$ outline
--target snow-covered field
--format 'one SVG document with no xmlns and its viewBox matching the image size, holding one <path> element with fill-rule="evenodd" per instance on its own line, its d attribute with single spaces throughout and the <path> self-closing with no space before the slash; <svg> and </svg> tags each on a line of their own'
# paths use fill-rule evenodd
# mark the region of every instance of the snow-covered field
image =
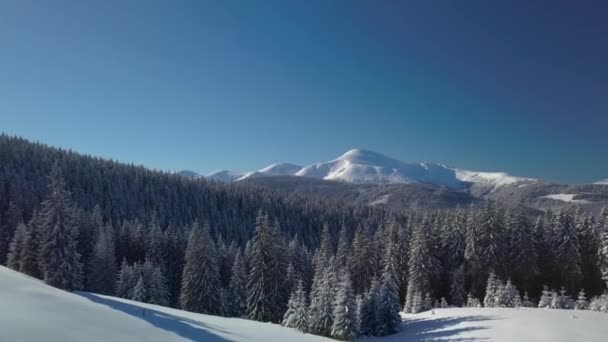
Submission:
<svg viewBox="0 0 608 342">
<path fill-rule="evenodd" d="M 217 317 L 192 313 L 110 297 L 84 293 L 77 294 L 65 292 L 48 286 L 36 280 L 0 266 L 0 342 L 123 342 L 173 342 L 200 341 L 211 342 L 232 341 L 236 342 L 255 341 L 263 342 L 278 341 L 300 342 L 307 341 L 330 341 L 330 339 L 305 334 L 273 324 L 261 323 L 243 319 Z"/>
<path fill-rule="evenodd" d="M 527 342 L 593 342 L 608 341 L 608 315 L 596 312 L 588 311 L 524 308 L 517 309 L 509 308 L 450 308 L 446 309 L 435 309 L 434 314 L 430 312 L 403 315 L 407 323 L 403 327 L 402 332 L 392 337 L 383 338 L 383 341 L 406 341 L 410 342 L 425 341 L 466 341 Z"/>
<path fill-rule="evenodd" d="M 197 314 L 105 296 L 86 293 L 69 293 L 44 285 L 39 281 L 0 266 L 0 342 L 55 342 L 110 341 L 149 342 L 202 341 L 210 342 L 229 341 L 287 341 L 291 342 L 308 341 L 331 341 L 326 338 L 301 333 L 272 324 L 255 322 L 243 319 L 226 318 Z M 364 341 L 510 341 L 527 342 L 606 341 L 608 334 L 608 315 L 589 311 L 551 310 L 544 309 L 448 308 L 412 315 L 404 315 L 405 321 L 399 334 L 382 338 L 363 338 Z"/>
</svg>

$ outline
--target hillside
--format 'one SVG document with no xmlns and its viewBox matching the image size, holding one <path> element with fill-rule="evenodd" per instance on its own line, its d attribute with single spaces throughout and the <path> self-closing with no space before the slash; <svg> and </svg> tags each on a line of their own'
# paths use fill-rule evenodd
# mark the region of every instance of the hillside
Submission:
<svg viewBox="0 0 608 342">
<path fill-rule="evenodd" d="M 21 342 L 43 341 L 48 342 L 94 342 L 121 341 L 170 342 L 203 341 L 208 342 L 232 341 L 236 342 L 253 341 L 329 341 L 329 339 L 305 334 L 273 324 L 261 323 L 243 319 L 218 317 L 193 313 L 111 297 L 87 293 L 70 293 L 47 286 L 39 281 L 0 266 L 0 341 Z"/>
<path fill-rule="evenodd" d="M 192 313 L 118 298 L 87 293 L 69 293 L 45 285 L 39 281 L 0 266 L 0 340 L 15 342 L 45 341 L 49 342 L 114 341 L 178 342 L 193 341 L 217 342 L 224 341 L 288 341 L 292 342 L 309 341 L 332 341 L 327 338 L 302 333 L 273 324 L 256 322 L 244 319 L 219 317 Z M 415 314 L 405 314 L 400 333 L 383 338 L 362 338 L 362 340 L 401 341 L 438 341 L 442 340 L 473 341 L 541 341 L 553 342 L 568 341 L 603 341 L 608 334 L 607 315 L 595 312 L 581 311 L 533 309 L 463 308 L 450 308 Z"/>
</svg>

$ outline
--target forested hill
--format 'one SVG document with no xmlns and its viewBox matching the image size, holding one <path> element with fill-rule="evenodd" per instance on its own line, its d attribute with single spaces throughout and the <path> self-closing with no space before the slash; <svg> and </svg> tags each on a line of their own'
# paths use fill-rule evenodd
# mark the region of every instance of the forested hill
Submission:
<svg viewBox="0 0 608 342">
<path fill-rule="evenodd" d="M 386 215 L 382 209 L 359 207 L 343 203 L 306 200 L 297 195 L 280 194 L 269 189 L 250 184 L 228 185 L 203 179 L 189 180 L 177 175 L 81 154 L 2 134 L 0 138 L 0 222 L 1 232 L 4 236 L 0 237 L 0 255 L 5 255 L 8 242 L 19 221 L 27 222 L 48 193 L 49 176 L 53 163 L 57 161 L 63 170 L 67 188 L 71 193 L 73 201 L 82 212 L 91 212 L 98 204 L 104 219 L 118 225 L 127 219 L 148 222 L 155 216 L 163 227 L 173 224 L 179 226 L 189 225 L 196 220 L 209 222 L 214 236 L 220 232 L 224 239 L 244 244 L 252 235 L 256 215 L 260 209 L 279 221 L 286 235 L 298 234 L 304 243 L 312 247 L 318 245 L 322 224 L 327 223 L 337 229 L 343 224 L 354 226 L 359 222 L 377 223 Z"/>
</svg>

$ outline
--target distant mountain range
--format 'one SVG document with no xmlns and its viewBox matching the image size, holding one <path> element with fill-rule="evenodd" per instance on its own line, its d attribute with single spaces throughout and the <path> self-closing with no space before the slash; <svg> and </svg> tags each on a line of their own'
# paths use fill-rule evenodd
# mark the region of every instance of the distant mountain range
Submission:
<svg viewBox="0 0 608 342">
<path fill-rule="evenodd" d="M 384 205 L 398 207 L 450 207 L 470 205 L 489 199 L 511 204 L 517 201 L 525 201 L 531 208 L 544 209 L 549 208 L 558 209 L 563 206 L 572 204 L 599 207 L 608 203 L 608 179 L 587 185 L 560 185 L 532 178 L 517 177 L 503 172 L 484 172 L 459 169 L 436 163 L 406 163 L 373 151 L 362 149 L 353 149 L 333 160 L 304 166 L 288 163 L 273 164 L 256 171 L 244 172 L 220 170 L 204 176 L 191 171 L 180 171 L 179 174 L 189 178 L 204 178 L 224 182 L 253 182 L 283 191 L 291 192 L 295 191 L 309 195 L 363 202 L 372 205 Z"/>
</svg>

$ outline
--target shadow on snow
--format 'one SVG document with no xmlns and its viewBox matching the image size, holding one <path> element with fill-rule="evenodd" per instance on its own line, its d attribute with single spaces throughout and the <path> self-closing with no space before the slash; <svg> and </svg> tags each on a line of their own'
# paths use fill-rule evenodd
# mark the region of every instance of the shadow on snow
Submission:
<svg viewBox="0 0 608 342">
<path fill-rule="evenodd" d="M 472 342 L 489 341 L 489 339 L 484 337 L 459 337 L 458 335 L 465 332 L 477 331 L 487 329 L 487 327 L 479 326 L 454 327 L 461 323 L 479 322 L 499 319 L 494 317 L 474 315 L 460 317 L 432 318 L 406 319 L 401 326 L 401 330 L 398 334 L 377 339 L 383 342 L 409 341 L 407 342 L 449 341 Z"/>
<path fill-rule="evenodd" d="M 230 334 L 232 333 L 213 325 L 155 310 L 107 298 L 97 296 L 89 293 L 79 292 L 79 295 L 93 302 L 104 305 L 145 321 L 150 324 L 156 327 L 176 334 L 184 338 L 197 342 L 201 341 L 210 342 L 227 342 L 232 341 L 216 334 L 218 332 L 225 334 Z"/>
</svg>

